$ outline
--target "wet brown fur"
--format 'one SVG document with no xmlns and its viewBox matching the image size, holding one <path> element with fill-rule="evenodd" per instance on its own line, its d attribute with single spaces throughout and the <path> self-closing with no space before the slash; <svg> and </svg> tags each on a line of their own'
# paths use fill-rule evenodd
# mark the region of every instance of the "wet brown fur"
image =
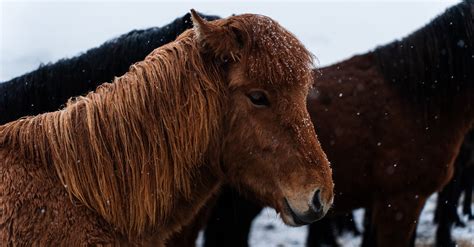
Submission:
<svg viewBox="0 0 474 247">
<path fill-rule="evenodd" d="M 236 186 L 243 186 L 253 191 L 264 203 L 284 212 L 282 198 L 289 195 L 299 198 L 297 193 L 309 190 L 311 185 L 321 187 L 324 200 L 329 203 L 332 199 L 332 187 L 331 170 L 315 136 L 314 130 L 304 105 L 309 86 L 312 81 L 312 59 L 310 53 L 289 33 L 268 17 L 253 15 L 242 15 L 209 23 L 200 22 L 195 29 L 185 32 L 174 42 L 155 50 L 141 62 L 131 66 L 129 72 L 84 97 L 73 99 L 61 110 L 15 121 L 0 127 L 0 242 L 16 245 L 55 245 L 69 243 L 75 245 L 110 244 L 144 244 L 151 241 L 161 244 L 172 233 L 188 222 L 225 179 Z M 267 91 L 275 104 L 273 111 L 258 112 L 250 107 L 244 93 L 251 88 L 261 88 Z M 301 188 L 295 177 L 309 182 Z M 289 116 L 282 114 L 285 109 L 295 113 Z M 274 119 L 273 125 L 262 120 Z M 275 140 L 268 138 L 270 133 L 274 134 Z M 252 130 L 247 129 L 248 124 L 253 124 Z M 288 148 L 288 153 L 280 152 Z M 272 153 L 282 153 L 273 157 Z"/>
</svg>

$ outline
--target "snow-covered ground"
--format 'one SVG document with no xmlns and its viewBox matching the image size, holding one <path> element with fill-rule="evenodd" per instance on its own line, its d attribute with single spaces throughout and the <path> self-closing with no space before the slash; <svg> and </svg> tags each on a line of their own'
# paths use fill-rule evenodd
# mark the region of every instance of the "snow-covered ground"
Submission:
<svg viewBox="0 0 474 247">
<path fill-rule="evenodd" d="M 5 81 L 34 69 L 41 63 L 53 62 L 61 58 L 74 56 L 111 38 L 127 32 L 131 30 L 163 25 L 193 8 L 204 13 L 225 16 L 241 13 L 258 13 L 270 16 L 294 33 L 318 58 L 321 66 L 327 65 L 373 48 L 410 33 L 430 20 L 449 6 L 460 0 L 376 1 L 277 1 L 158 1 L 100 1 L 80 0 L 70 1 L 0 0 L 0 81 Z M 272 246 L 303 246 L 307 232 L 307 227 L 293 228 L 285 226 L 272 209 L 265 209 L 254 223 L 251 234 L 250 244 L 255 247 Z M 436 199 L 432 197 L 425 207 L 419 224 L 417 245 L 429 246 L 433 243 L 435 227 L 431 222 Z M 453 232 L 456 239 L 465 246 L 474 246 L 474 222 L 470 221 L 466 228 L 455 228 Z M 361 238 L 346 235 L 338 239 L 343 246 L 359 246 Z M 356 213 L 356 220 L 360 226 L 363 212 L 359 209 Z"/>
<path fill-rule="evenodd" d="M 307 227 L 290 227 L 283 224 L 273 209 L 265 208 L 253 223 L 249 242 L 251 247 L 297 247 L 304 246 L 308 230 Z M 433 224 L 433 215 L 436 204 L 436 195 L 433 195 L 428 201 L 422 213 L 417 230 L 417 235 L 416 246 L 422 247 L 433 246 L 436 228 L 436 225 Z M 461 218 L 467 223 L 465 228 L 455 227 L 452 232 L 454 238 L 460 247 L 474 247 L 474 221 L 468 221 L 465 217 Z M 340 237 L 338 241 L 342 247 L 353 247 L 360 246 L 361 242 L 361 236 L 354 236 L 348 233 Z M 360 209 L 355 211 L 354 215 L 358 228 L 363 230 L 362 223 L 364 210 Z M 202 242 L 202 238 L 198 239 L 198 247 Z M 459 207 L 459 215 L 462 215 L 460 209 Z"/>
<path fill-rule="evenodd" d="M 250 239 L 250 246 L 257 247 L 289 247 L 304 246 L 307 233 L 307 227 L 299 227 L 297 228 L 285 226 L 278 217 L 273 209 L 265 209 L 253 223 Z M 422 213 L 417 231 L 417 237 L 416 246 L 433 246 L 436 227 L 433 223 L 433 214 L 436 203 L 436 195 L 433 195 L 428 201 Z M 453 238 L 457 240 L 460 247 L 474 247 L 474 221 L 467 222 L 465 229 L 457 227 L 453 229 Z M 361 237 L 350 234 L 346 234 L 338 239 L 341 246 L 346 247 L 360 246 L 361 241 Z M 360 229 L 362 229 L 363 209 L 355 210 L 355 220 Z"/>
</svg>

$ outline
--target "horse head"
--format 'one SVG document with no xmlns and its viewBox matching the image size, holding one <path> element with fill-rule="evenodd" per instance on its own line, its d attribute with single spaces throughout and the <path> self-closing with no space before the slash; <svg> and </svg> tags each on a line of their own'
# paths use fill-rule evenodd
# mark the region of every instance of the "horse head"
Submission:
<svg viewBox="0 0 474 247">
<path fill-rule="evenodd" d="M 301 225 L 310 223 L 323 217 L 331 206 L 333 199 L 333 190 L 332 173 L 327 158 L 319 143 L 312 123 L 306 108 L 306 98 L 313 79 L 312 74 L 312 56 L 295 37 L 270 18 L 259 15 L 241 15 L 222 20 L 207 22 L 193 12 L 195 37 L 200 46 L 203 56 L 216 63 L 224 70 L 227 96 L 227 105 L 224 122 L 221 169 L 230 184 L 246 191 L 266 205 L 272 206 L 281 214 L 284 221 L 290 225 Z"/>
</svg>

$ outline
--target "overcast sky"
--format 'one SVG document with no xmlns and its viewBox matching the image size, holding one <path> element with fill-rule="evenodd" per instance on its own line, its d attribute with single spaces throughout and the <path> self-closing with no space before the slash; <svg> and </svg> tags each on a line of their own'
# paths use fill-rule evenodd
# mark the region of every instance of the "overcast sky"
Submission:
<svg viewBox="0 0 474 247">
<path fill-rule="evenodd" d="M 375 47 L 406 35 L 422 26 L 450 6 L 460 2 L 447 0 L 429 1 L 320 1 L 313 2 L 283 1 L 168 1 L 153 2 L 123 1 L 11 1 L 0 0 L 0 81 L 4 81 L 37 68 L 40 63 L 53 62 L 61 58 L 75 56 L 88 49 L 99 45 L 109 39 L 132 30 L 164 25 L 193 8 L 203 13 L 217 15 L 224 17 L 232 14 L 249 13 L 256 13 L 270 16 L 296 35 L 318 58 L 321 66 L 328 65 L 358 53 L 362 53 Z"/>
</svg>

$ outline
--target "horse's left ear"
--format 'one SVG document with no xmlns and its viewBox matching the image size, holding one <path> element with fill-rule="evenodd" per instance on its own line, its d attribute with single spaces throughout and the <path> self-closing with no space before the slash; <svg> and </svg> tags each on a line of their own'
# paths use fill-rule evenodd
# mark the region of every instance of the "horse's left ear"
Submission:
<svg viewBox="0 0 474 247">
<path fill-rule="evenodd" d="M 204 52 L 212 54 L 216 57 L 224 61 L 231 59 L 235 61 L 239 60 L 241 55 L 241 51 L 243 44 L 241 36 L 236 28 L 218 26 L 203 19 L 198 15 L 194 9 L 191 9 L 191 14 L 193 22 L 196 38 L 202 47 Z"/>
</svg>

